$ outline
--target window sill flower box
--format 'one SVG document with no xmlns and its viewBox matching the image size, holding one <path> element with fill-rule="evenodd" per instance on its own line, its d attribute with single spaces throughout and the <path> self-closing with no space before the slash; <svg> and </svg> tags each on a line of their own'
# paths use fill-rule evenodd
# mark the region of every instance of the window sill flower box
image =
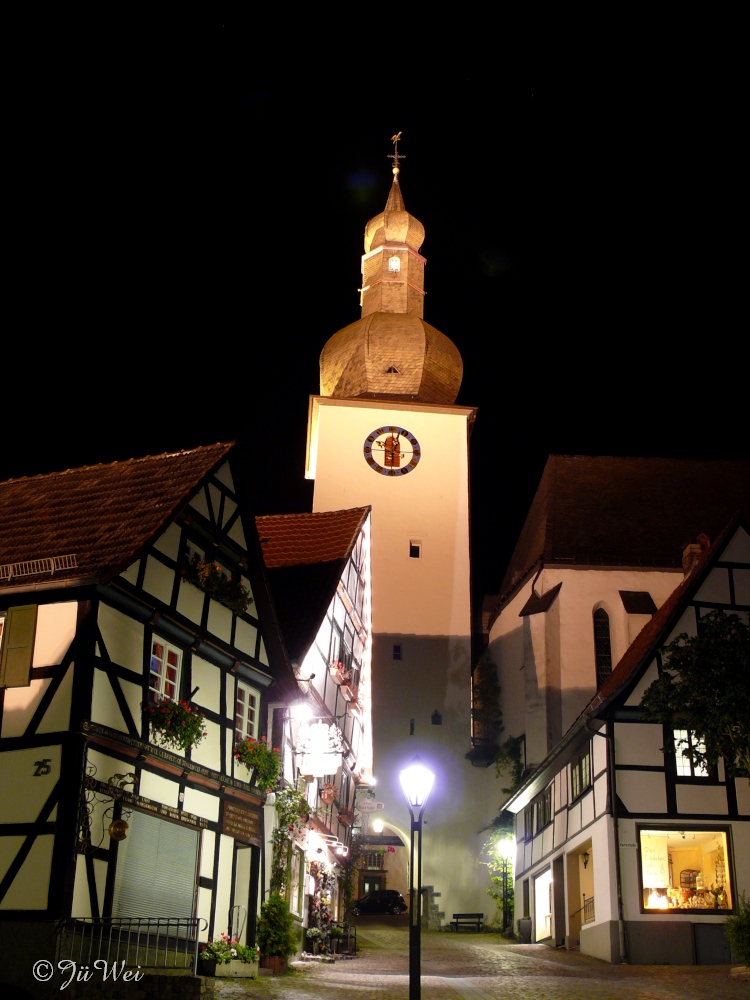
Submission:
<svg viewBox="0 0 750 1000">
<path fill-rule="evenodd" d="M 356 703 L 358 700 L 358 685 L 347 683 L 341 684 L 341 692 L 346 701 L 350 703 Z"/>
<path fill-rule="evenodd" d="M 353 810 L 349 809 L 345 809 L 340 811 L 338 815 L 338 819 L 341 824 L 345 826 L 349 826 L 353 825 L 354 821 L 354 814 Z"/>
<path fill-rule="evenodd" d="M 241 581 L 227 575 L 219 564 L 204 559 L 199 556 L 195 556 L 187 567 L 182 570 L 182 576 L 184 581 L 189 583 L 201 590 L 236 614 L 241 614 L 246 612 L 250 604 L 254 603 L 248 589 L 242 585 Z"/>
</svg>

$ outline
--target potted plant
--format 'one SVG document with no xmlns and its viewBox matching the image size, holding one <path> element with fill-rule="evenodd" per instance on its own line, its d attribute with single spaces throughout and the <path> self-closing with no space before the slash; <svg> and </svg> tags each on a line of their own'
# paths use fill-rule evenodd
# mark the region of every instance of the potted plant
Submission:
<svg viewBox="0 0 750 1000">
<path fill-rule="evenodd" d="M 306 935 L 308 941 L 311 945 L 312 954 L 317 954 L 322 936 L 322 930 L 316 926 L 307 928 Z"/>
<path fill-rule="evenodd" d="M 193 708 L 185 701 L 174 702 L 168 699 L 163 699 L 153 704 L 144 705 L 143 709 L 150 726 L 151 739 L 155 744 L 174 749 L 186 751 L 199 744 L 206 735 L 204 728 L 204 715 L 198 710 Z"/>
<path fill-rule="evenodd" d="M 354 822 L 354 813 L 353 809 L 346 808 L 339 811 L 338 818 L 340 823 L 346 826 L 351 826 Z"/>
<path fill-rule="evenodd" d="M 201 946 L 199 953 L 200 967 L 202 975 L 214 975 L 222 977 L 250 977 L 254 975 L 254 965 L 258 959 L 257 949 L 241 945 L 238 938 L 233 938 L 228 934 L 223 933 L 219 939 L 211 940 Z"/>
<path fill-rule="evenodd" d="M 344 681 L 346 673 L 343 662 L 339 660 L 340 661 L 333 661 L 330 665 L 329 669 L 332 677 L 335 683 L 341 685 Z"/>
<path fill-rule="evenodd" d="M 351 673 L 347 672 L 348 676 L 341 686 L 341 693 L 348 702 L 353 703 L 357 702 L 358 698 L 358 685 L 351 682 Z"/>
<path fill-rule="evenodd" d="M 337 925 L 330 926 L 329 935 L 331 942 L 331 950 L 333 954 L 337 954 L 338 943 L 343 935 L 343 929 Z"/>
<path fill-rule="evenodd" d="M 336 795 L 336 788 L 334 784 L 330 782 L 324 782 L 320 789 L 320 798 L 324 803 L 329 805 L 334 802 Z"/>
<path fill-rule="evenodd" d="M 735 902 L 734 914 L 726 917 L 725 925 L 734 958 L 747 968 L 750 968 L 750 900 L 743 891 Z"/>
<path fill-rule="evenodd" d="M 258 740 L 249 737 L 236 743 L 233 751 L 235 759 L 255 771 L 254 781 L 258 788 L 267 792 L 272 790 L 278 782 L 281 771 L 281 757 L 279 748 L 272 748 L 263 736 Z"/>
<path fill-rule="evenodd" d="M 258 924 L 256 940 L 260 951 L 260 967 L 270 969 L 275 973 L 287 971 L 289 957 L 297 952 L 297 940 L 294 930 L 294 919 L 288 908 L 286 901 L 277 894 L 271 894 L 261 907 L 261 914 Z"/>
</svg>

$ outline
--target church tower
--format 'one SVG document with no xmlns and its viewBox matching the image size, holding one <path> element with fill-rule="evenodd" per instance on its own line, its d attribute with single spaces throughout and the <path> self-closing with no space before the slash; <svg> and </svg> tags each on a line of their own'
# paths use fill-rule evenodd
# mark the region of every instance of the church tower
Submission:
<svg viewBox="0 0 750 1000">
<path fill-rule="evenodd" d="M 393 178 L 385 209 L 366 223 L 362 263 L 361 318 L 334 334 L 324 346 L 320 360 L 320 394 L 310 400 L 306 478 L 314 479 L 314 512 L 372 505 L 372 717 L 377 799 L 385 805 L 378 817 L 408 840 L 409 818 L 397 775 L 417 754 L 434 769 L 437 777 L 427 806 L 422 883 L 440 894 L 436 902 L 449 921 L 453 911 L 484 911 L 487 870 L 479 864 L 482 832 L 495 814 L 484 772 L 464 759 L 471 745 L 470 570 L 468 443 L 476 408 L 455 405 L 463 370 L 460 354 L 449 338 L 423 320 L 425 260 L 420 251 L 425 235 L 423 224 L 406 210 L 400 184 L 398 137 L 394 137 Z M 385 887 L 406 890 L 388 873 Z"/>
</svg>

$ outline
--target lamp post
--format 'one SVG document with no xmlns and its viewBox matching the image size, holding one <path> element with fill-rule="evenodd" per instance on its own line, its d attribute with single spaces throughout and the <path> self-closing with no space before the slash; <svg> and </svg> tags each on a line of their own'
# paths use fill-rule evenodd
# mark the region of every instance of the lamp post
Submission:
<svg viewBox="0 0 750 1000">
<path fill-rule="evenodd" d="M 415 757 L 412 761 L 398 776 L 409 808 L 411 819 L 410 876 L 410 899 L 411 903 L 409 941 L 409 1000 L 421 1000 L 421 887 L 422 855 L 422 820 L 427 799 L 435 779 L 434 773 L 422 763 L 419 757 Z M 415 844 L 417 859 L 415 866 Z"/>
<path fill-rule="evenodd" d="M 514 842 L 510 840 L 504 839 L 497 842 L 496 851 L 500 859 L 501 865 L 503 917 L 502 930 L 504 934 L 508 924 L 509 904 L 508 880 L 509 876 L 512 872 L 512 858 L 514 851 Z"/>
</svg>

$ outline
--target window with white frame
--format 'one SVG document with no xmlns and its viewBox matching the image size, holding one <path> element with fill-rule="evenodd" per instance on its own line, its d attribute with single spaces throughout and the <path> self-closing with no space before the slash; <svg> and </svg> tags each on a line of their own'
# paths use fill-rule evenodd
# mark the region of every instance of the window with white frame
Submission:
<svg viewBox="0 0 750 1000">
<path fill-rule="evenodd" d="M 681 729 L 673 729 L 673 737 L 675 752 L 676 772 L 678 777 L 709 777 L 710 773 L 708 765 L 700 761 L 693 761 L 690 750 L 705 754 L 706 748 L 705 742 L 697 739 L 695 732 Z"/>
<path fill-rule="evenodd" d="M 239 742 L 248 738 L 257 739 L 260 698 L 259 693 L 242 681 L 238 681 L 235 706 L 235 742 Z"/>
<path fill-rule="evenodd" d="M 178 701 L 182 658 L 182 651 L 159 638 L 154 638 L 152 644 L 149 689 L 149 699 L 152 703 L 164 700 Z"/>
<path fill-rule="evenodd" d="M 394 255 L 389 258 L 388 263 L 388 270 L 391 272 L 400 272 L 400 261 L 399 257 Z"/>
</svg>

